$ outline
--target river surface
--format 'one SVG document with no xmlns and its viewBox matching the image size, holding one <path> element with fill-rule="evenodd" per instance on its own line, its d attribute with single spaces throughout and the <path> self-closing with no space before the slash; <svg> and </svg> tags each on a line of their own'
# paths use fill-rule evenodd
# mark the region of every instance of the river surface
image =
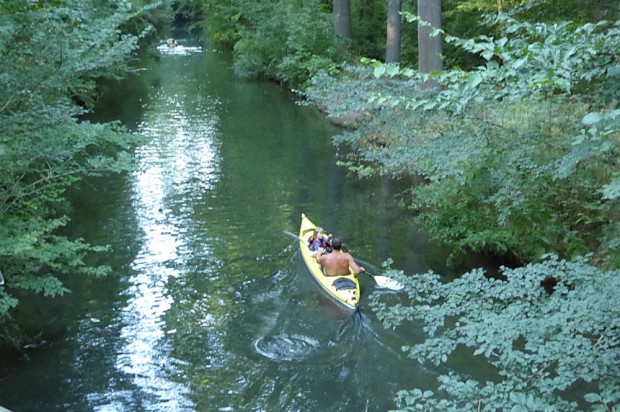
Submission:
<svg viewBox="0 0 620 412">
<path fill-rule="evenodd" d="M 296 242 L 284 231 L 297 232 L 302 212 L 332 232 L 341 234 L 354 256 L 377 264 L 391 256 L 395 266 L 411 274 L 430 270 L 455 272 L 444 267 L 445 253 L 427 243 L 425 235 L 409 225 L 410 218 L 398 206 L 397 183 L 379 179 L 357 180 L 336 164 L 341 155 L 330 141 L 338 131 L 313 109 L 296 105 L 294 96 L 271 83 L 234 79 L 229 58 L 216 50 L 180 47 L 174 50 L 161 49 L 159 61 L 143 61 L 140 73 L 114 86 L 102 97 L 93 120 L 106 121 L 117 119 L 148 140 L 135 151 L 139 168 L 128 175 L 94 178 L 74 189 L 71 234 L 95 244 L 111 244 L 112 252 L 94 257 L 96 263 L 112 266 L 112 273 L 103 279 L 66 278 L 72 293 L 59 299 L 37 299 L 23 316 L 42 329 L 38 343 L 24 349 L 24 355 L 0 364 L 0 405 L 19 411 L 380 411 L 394 408 L 398 389 L 433 386 L 437 372 L 423 368 L 402 354 L 400 347 L 420 338 L 414 327 L 387 331 L 368 308 L 359 316 L 333 302 L 316 284 L 305 267 Z M 404 297 L 395 293 L 376 291 L 371 279 L 363 277 L 361 294 L 383 293 L 385 301 L 400 302 Z"/>
</svg>

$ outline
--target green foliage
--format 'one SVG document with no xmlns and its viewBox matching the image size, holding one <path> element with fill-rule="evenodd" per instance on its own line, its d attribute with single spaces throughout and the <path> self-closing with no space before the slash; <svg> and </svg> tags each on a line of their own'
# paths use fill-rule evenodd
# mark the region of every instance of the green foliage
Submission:
<svg viewBox="0 0 620 412">
<path fill-rule="evenodd" d="M 434 98 L 441 106 L 459 112 L 470 103 L 486 100 L 515 100 L 533 96 L 549 97 L 559 94 L 569 94 L 581 96 L 599 94 L 607 101 L 614 98 L 617 90 L 605 88 L 609 83 L 617 80 L 619 76 L 617 49 L 620 42 L 620 22 L 604 21 L 577 26 L 570 22 L 560 22 L 552 25 L 540 23 L 521 22 L 506 16 L 499 16 L 492 21 L 503 27 L 504 36 L 497 39 L 484 35 L 474 39 L 463 39 L 445 34 L 445 40 L 483 58 L 487 63 L 476 70 L 468 72 L 455 70 L 425 75 L 414 72 L 402 73 L 424 82 L 431 80 L 442 85 L 445 89 Z M 409 21 L 418 21 L 417 15 L 406 14 Z M 420 102 L 409 102 L 414 108 Z"/>
<path fill-rule="evenodd" d="M 9 310 L 17 305 L 20 291 L 31 291 L 47 296 L 57 296 L 67 292 L 60 279 L 64 275 L 78 273 L 100 276 L 110 271 L 106 266 L 90 267 L 85 259 L 89 253 L 108 249 L 90 245 L 79 239 L 69 239 L 62 235 L 62 229 L 68 222 L 65 212 L 68 206 L 64 198 L 66 188 L 83 177 L 126 170 L 132 166 L 131 150 L 138 140 L 116 124 L 101 125 L 78 121 L 76 117 L 87 112 L 87 105 L 96 98 L 96 81 L 102 77 L 117 78 L 131 70 L 128 63 L 140 40 L 150 33 L 149 22 L 163 3 L 157 2 L 138 9 L 130 2 L 98 2 L 66 0 L 50 2 L 2 2 L 0 6 L 2 23 L 0 27 L 0 119 L 0 268 L 6 281 L 0 288 L 0 324 L 7 322 Z M 137 35 L 125 33 L 131 28 Z M 1 330 L 13 330 L 3 326 Z"/>
<path fill-rule="evenodd" d="M 457 348 L 468 348 L 472 356 L 470 363 L 484 361 L 493 366 L 496 375 L 483 382 L 455 370 L 439 376 L 439 389 L 435 392 L 415 390 L 401 391 L 398 396 L 401 410 L 573 410 L 594 403 L 609 410 L 620 403 L 620 366 L 617 361 L 620 351 L 620 310 L 616 303 L 620 288 L 620 273 L 616 271 L 603 271 L 588 264 L 587 259 L 579 258 L 572 261 L 561 260 L 554 256 L 547 256 L 542 262 L 515 269 L 502 268 L 501 279 L 486 277 L 482 270 L 475 270 L 445 284 L 439 275 L 432 273 L 408 277 L 397 271 L 388 274 L 404 283 L 411 305 L 390 306 L 383 302 L 381 294 L 372 295 L 371 304 L 387 327 L 402 327 L 406 321 L 427 334 L 425 341 L 402 348 L 409 356 L 421 363 L 446 364 Z M 549 293 L 542 284 L 551 284 Z"/>
<path fill-rule="evenodd" d="M 332 72 L 335 64 L 351 60 L 351 56 L 364 56 L 380 60 L 385 57 L 387 1 L 351 0 L 351 17 L 352 37 L 346 48 L 332 46 L 333 37 L 331 9 L 331 2 L 323 0 L 310 0 L 295 2 L 280 0 L 264 0 L 249 2 L 238 0 L 224 2 L 217 0 L 183 0 L 178 2 L 178 14 L 186 19 L 205 19 L 195 24 L 205 27 L 209 38 L 235 50 L 235 65 L 239 74 L 247 76 L 263 76 L 285 82 L 291 87 L 304 89 L 310 77 L 320 69 Z M 480 16 L 502 13 L 519 14 L 527 19 L 546 22 L 569 19 L 578 23 L 584 23 L 602 18 L 618 18 L 619 10 L 612 0 L 443 0 L 442 24 L 445 31 L 461 38 L 473 38 L 483 34 L 489 37 L 501 37 L 502 24 L 490 28 Z M 444 48 L 444 67 L 472 68 L 484 63 L 480 55 L 450 41 Z M 417 63 L 417 25 L 402 25 L 401 64 L 414 67 Z M 416 13 L 416 2 L 403 2 L 404 13 Z M 323 40 L 316 37 L 325 37 L 331 43 L 326 46 Z"/>
<path fill-rule="evenodd" d="M 421 212 L 419 220 L 435 238 L 453 246 L 456 252 L 471 250 L 501 254 L 512 253 L 522 261 L 535 260 L 545 252 L 554 252 L 566 257 L 597 251 L 597 259 L 613 268 L 617 265 L 618 247 L 618 187 L 620 121 L 617 108 L 619 71 L 620 23 L 603 22 L 578 26 L 567 22 L 550 25 L 518 22 L 511 17 L 498 18 L 507 36 L 496 39 L 484 36 L 476 40 L 464 40 L 447 36 L 448 40 L 481 57 L 488 63 L 473 71 L 453 70 L 425 75 L 410 69 L 384 65 L 374 60 L 366 60 L 371 69 L 350 71 L 346 78 L 317 77 L 307 94 L 310 100 L 324 106 L 332 117 L 362 119 L 356 131 L 336 138 L 336 142 L 351 144 L 360 155 L 349 160 L 354 168 L 368 173 L 368 167 L 354 165 L 360 161 L 374 163 L 376 173 L 411 174 L 423 176 L 430 184 L 413 188 L 411 207 Z M 421 92 L 416 85 L 432 82 L 442 87 Z M 368 80 L 371 72 L 378 79 Z"/>
<path fill-rule="evenodd" d="M 618 119 L 619 42 L 620 27 L 617 22 L 536 24 L 501 15 L 496 21 L 495 35 L 463 40 L 445 35 L 449 42 L 481 60 L 481 66 L 471 71 L 455 70 L 423 75 L 404 67 L 387 66 L 373 59 L 366 59 L 367 67 L 350 69 L 338 79 L 320 73 L 307 91 L 308 100 L 321 106 L 333 118 L 357 128 L 334 138 L 337 144 L 345 144 L 354 149 L 343 164 L 362 176 L 374 173 L 421 176 L 426 183 L 410 188 L 410 207 L 420 213 L 418 219 L 436 239 L 453 246 L 456 252 L 472 250 L 513 255 L 523 262 L 544 261 L 515 269 L 503 268 L 498 280 L 477 269 L 447 284 L 434 272 L 410 277 L 396 270 L 385 273 L 404 283 L 410 303 L 388 304 L 380 294 L 371 296 L 371 304 L 386 327 L 401 328 L 408 326 L 424 331 L 428 338 L 402 348 L 413 360 L 451 368 L 440 376 L 437 391 L 405 390 L 398 393 L 399 410 L 615 410 L 620 403 L 618 359 L 619 314 L 616 302 L 620 286 L 620 272 L 592 266 L 615 268 L 620 266 L 620 238 L 618 186 L 620 123 Z M 451 365 L 455 351 L 471 353 L 469 363 L 494 371 L 483 378 L 469 376 Z M 590 261 L 577 257 L 595 251 Z M 572 260 L 545 255 L 550 251 Z M 421 90 L 419 84 L 441 86 Z"/>
<path fill-rule="evenodd" d="M 354 55 L 365 56 L 380 59 L 384 58 L 385 54 L 386 41 L 385 36 L 387 12 L 387 1 L 373 1 L 364 0 L 360 1 L 351 1 L 352 30 L 352 36 L 351 49 Z"/>
<path fill-rule="evenodd" d="M 205 23 L 206 33 L 213 41 L 232 49 L 236 42 L 240 40 L 240 29 L 246 26 L 250 20 L 245 15 L 250 14 L 244 8 L 242 2 L 238 1 L 231 1 L 226 4 L 222 4 L 222 2 L 217 0 L 204 0 L 204 8 L 206 19 Z"/>
<path fill-rule="evenodd" d="M 337 53 L 331 22 L 331 14 L 321 1 L 307 1 L 302 4 L 281 0 L 277 1 L 262 1 L 249 3 L 237 1 L 224 6 L 217 2 L 206 2 L 206 10 L 211 27 L 210 36 L 230 46 L 234 49 L 234 70 L 239 76 L 250 78 L 263 77 L 286 83 L 290 87 L 305 88 L 309 80 L 321 69 L 334 73 L 337 69 L 336 61 L 346 58 Z"/>
<path fill-rule="evenodd" d="M 559 20 L 570 20 L 583 23 L 605 19 L 618 19 L 620 16 L 620 7 L 618 7 L 618 3 L 612 0 L 528 0 L 518 2 L 523 4 L 519 8 L 524 18 L 553 22 Z"/>
</svg>

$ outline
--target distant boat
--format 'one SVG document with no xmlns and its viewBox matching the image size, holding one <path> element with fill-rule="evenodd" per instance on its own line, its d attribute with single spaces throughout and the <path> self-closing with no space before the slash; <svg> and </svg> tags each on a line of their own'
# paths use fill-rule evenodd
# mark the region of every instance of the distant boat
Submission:
<svg viewBox="0 0 620 412">
<path fill-rule="evenodd" d="M 172 38 L 168 38 L 170 39 L 167 39 L 167 43 L 168 47 L 172 48 L 177 46 L 178 44 L 176 40 L 177 39 Z"/>
</svg>

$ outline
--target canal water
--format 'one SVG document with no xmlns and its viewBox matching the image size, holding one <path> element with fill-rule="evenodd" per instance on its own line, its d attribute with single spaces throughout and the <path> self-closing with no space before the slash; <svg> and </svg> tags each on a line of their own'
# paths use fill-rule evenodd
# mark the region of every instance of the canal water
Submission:
<svg viewBox="0 0 620 412">
<path fill-rule="evenodd" d="M 135 151 L 138 169 L 128 175 L 93 178 L 73 190 L 71 234 L 95 244 L 111 244 L 112 252 L 93 257 L 95 263 L 112 266 L 112 274 L 102 279 L 74 278 L 64 279 L 73 292 L 63 298 L 35 300 L 23 320 L 41 326 L 40 338 L 20 356 L 0 364 L 0 405 L 20 411 L 381 411 L 396 408 L 395 397 L 400 388 L 432 388 L 437 371 L 425 369 L 402 354 L 400 347 L 421 339 L 415 327 L 387 331 L 368 308 L 359 316 L 341 307 L 324 294 L 305 268 L 296 241 L 284 232 L 297 232 L 302 212 L 332 232 L 342 235 L 348 248 L 363 261 L 378 264 L 389 257 L 408 274 L 433 270 L 446 272 L 444 251 L 430 245 L 423 234 L 410 225 L 410 216 L 397 207 L 399 183 L 380 179 L 357 180 L 335 163 L 342 155 L 330 142 L 337 132 L 316 110 L 295 104 L 295 96 L 270 83 L 235 79 L 229 57 L 213 49 L 193 47 L 182 41 L 178 49 L 159 48 L 157 61 L 145 60 L 136 75 L 113 86 L 101 99 L 93 121 L 118 120 L 148 140 Z M 376 290 L 371 279 L 363 277 L 361 294 L 380 293 L 387 302 L 401 302 L 405 297 L 397 293 Z"/>
</svg>

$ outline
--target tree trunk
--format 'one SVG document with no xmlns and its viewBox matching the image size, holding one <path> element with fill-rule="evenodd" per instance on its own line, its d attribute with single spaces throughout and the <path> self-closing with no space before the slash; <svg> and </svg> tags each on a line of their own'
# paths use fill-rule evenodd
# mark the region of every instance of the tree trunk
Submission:
<svg viewBox="0 0 620 412">
<path fill-rule="evenodd" d="M 434 71 L 441 70 L 443 66 L 441 57 L 442 51 L 442 35 L 430 36 L 431 30 L 435 28 L 441 29 L 441 0 L 418 0 L 418 15 L 422 22 L 430 23 L 432 27 L 423 25 L 419 25 L 418 30 L 418 57 L 419 71 L 423 73 L 428 73 Z"/>
<path fill-rule="evenodd" d="M 351 39 L 351 27 L 350 4 L 350 0 L 333 0 L 333 17 L 334 31 L 337 36 L 343 38 L 347 39 Z"/>
<path fill-rule="evenodd" d="M 394 63 L 398 64 L 400 60 L 401 32 L 401 17 L 400 13 L 402 8 L 402 0 L 388 0 L 387 21 L 386 53 L 385 63 Z"/>
</svg>

